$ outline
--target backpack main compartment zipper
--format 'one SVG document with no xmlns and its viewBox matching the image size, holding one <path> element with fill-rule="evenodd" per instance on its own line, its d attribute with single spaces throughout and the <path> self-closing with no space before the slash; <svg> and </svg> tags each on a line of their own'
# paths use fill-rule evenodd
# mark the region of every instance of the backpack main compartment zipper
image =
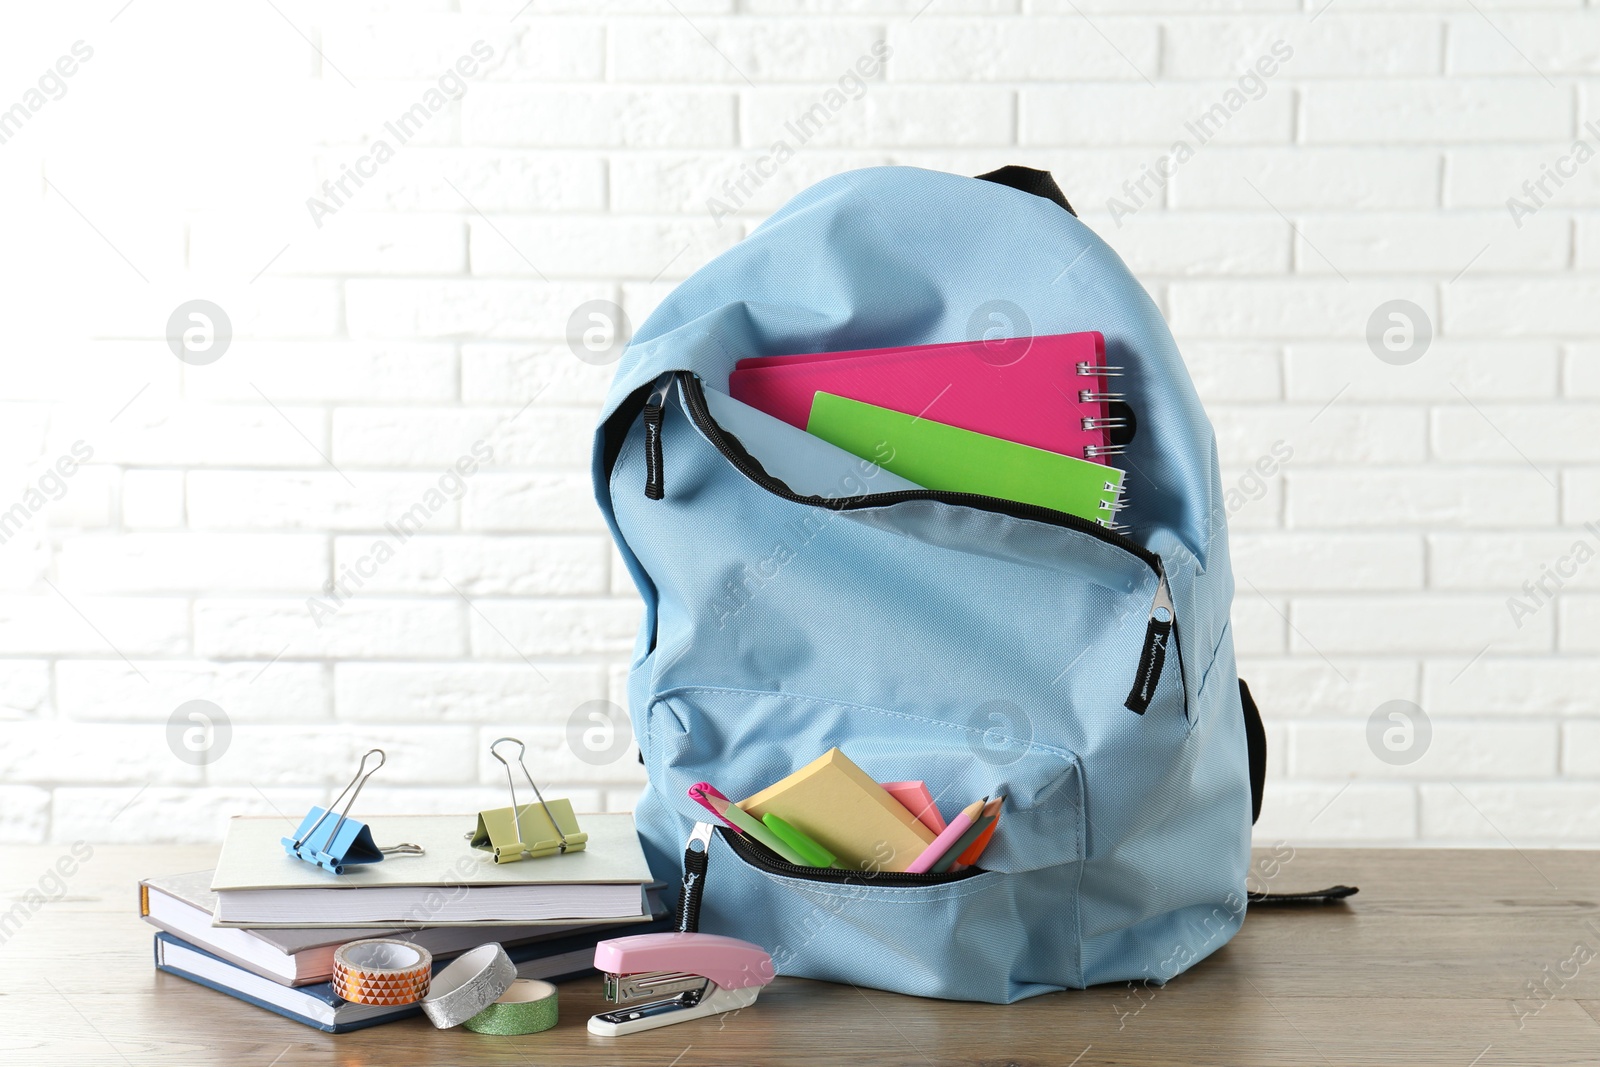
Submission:
<svg viewBox="0 0 1600 1067">
<path fill-rule="evenodd" d="M 1158 577 L 1162 574 L 1160 557 L 1129 538 L 1091 520 L 1046 507 L 969 493 L 920 489 L 894 491 L 836 498 L 798 495 L 766 472 L 738 441 L 727 434 L 711 416 L 700 380 L 689 371 L 672 372 L 679 378 L 688 412 L 698 429 L 736 469 L 769 492 L 787 501 L 841 511 L 878 507 L 913 501 L 933 501 L 971 507 L 1085 533 L 1141 559 Z M 645 409 L 660 395 L 665 400 L 660 378 Z"/>
<path fill-rule="evenodd" d="M 698 430 L 737 471 L 766 491 L 786 501 L 838 511 L 858 510 L 915 501 L 931 501 L 969 507 L 1082 532 L 1142 560 L 1159 579 L 1133 684 L 1124 704 L 1129 709 L 1143 716 L 1154 695 L 1164 666 L 1167 644 L 1178 626 L 1161 557 L 1124 535 L 1085 518 L 1045 507 L 976 494 L 918 489 L 833 498 L 800 495 L 769 474 L 753 456 L 712 418 L 699 377 L 688 371 L 668 371 L 656 379 L 644 407 L 646 481 L 645 495 L 656 501 L 664 497 L 662 427 L 666 399 L 675 379 L 680 386 L 687 413 Z"/>
</svg>

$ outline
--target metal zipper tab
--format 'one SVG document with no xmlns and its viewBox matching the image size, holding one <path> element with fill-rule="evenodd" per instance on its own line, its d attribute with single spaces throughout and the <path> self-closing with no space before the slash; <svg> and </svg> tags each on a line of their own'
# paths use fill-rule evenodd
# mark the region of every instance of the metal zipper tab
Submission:
<svg viewBox="0 0 1600 1067">
<path fill-rule="evenodd" d="M 653 500 L 663 499 L 664 494 L 662 427 L 666 400 L 674 378 L 673 371 L 661 375 L 656 379 L 643 410 L 643 420 L 645 428 L 646 498 Z"/>
<path fill-rule="evenodd" d="M 1145 713 L 1153 697 L 1163 669 L 1168 641 L 1175 626 L 1175 613 L 1164 568 L 1158 570 L 1158 583 L 1149 614 L 1145 638 L 1132 689 L 1125 701 L 1125 707 L 1141 715 Z"/>
</svg>

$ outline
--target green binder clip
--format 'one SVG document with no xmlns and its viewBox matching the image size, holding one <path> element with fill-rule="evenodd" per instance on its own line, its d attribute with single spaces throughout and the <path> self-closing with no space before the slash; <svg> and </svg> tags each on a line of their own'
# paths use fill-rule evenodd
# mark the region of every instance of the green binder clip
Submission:
<svg viewBox="0 0 1600 1067">
<path fill-rule="evenodd" d="M 471 847 L 491 852 L 497 864 L 584 850 L 588 834 L 581 832 L 569 799 L 559 799 L 546 802 L 532 778 L 524 761 L 525 745 L 517 738 L 501 737 L 490 745 L 491 755 L 506 767 L 511 799 L 511 807 L 479 812 L 475 830 L 467 835 Z M 508 761 L 496 751 L 497 746 L 505 742 L 516 743 L 519 749 L 518 759 L 537 802 L 519 806 L 515 793 L 514 777 Z"/>
</svg>

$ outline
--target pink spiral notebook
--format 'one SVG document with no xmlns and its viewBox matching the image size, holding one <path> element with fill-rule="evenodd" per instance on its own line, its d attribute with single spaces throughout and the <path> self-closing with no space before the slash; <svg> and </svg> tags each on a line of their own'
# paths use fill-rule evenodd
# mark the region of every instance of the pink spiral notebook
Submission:
<svg viewBox="0 0 1600 1067">
<path fill-rule="evenodd" d="M 1097 332 L 840 352 L 740 359 L 729 379 L 729 393 L 736 399 L 804 430 L 817 392 L 824 392 L 1042 449 L 1103 463 L 1122 450 L 1111 443 L 1109 431 L 1122 423 L 1108 414 L 1107 403 L 1121 398 L 1105 389 L 1104 379 L 1118 375 L 1118 369 L 1105 366 L 1103 336 Z"/>
</svg>

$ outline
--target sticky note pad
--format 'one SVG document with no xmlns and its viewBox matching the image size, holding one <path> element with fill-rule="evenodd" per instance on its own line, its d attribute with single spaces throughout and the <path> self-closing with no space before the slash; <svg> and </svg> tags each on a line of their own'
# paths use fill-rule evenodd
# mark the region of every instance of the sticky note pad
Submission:
<svg viewBox="0 0 1600 1067">
<path fill-rule="evenodd" d="M 1046 507 L 1110 526 L 1122 489 L 1123 473 L 1107 466 L 955 427 L 823 392 L 817 392 L 806 428 L 809 433 L 928 489 L 978 494 Z"/>
<path fill-rule="evenodd" d="M 772 812 L 834 854 L 842 867 L 853 869 L 904 871 L 937 835 L 839 750 L 835 748 L 778 782 L 739 803 L 740 807 L 756 819 Z"/>
</svg>

